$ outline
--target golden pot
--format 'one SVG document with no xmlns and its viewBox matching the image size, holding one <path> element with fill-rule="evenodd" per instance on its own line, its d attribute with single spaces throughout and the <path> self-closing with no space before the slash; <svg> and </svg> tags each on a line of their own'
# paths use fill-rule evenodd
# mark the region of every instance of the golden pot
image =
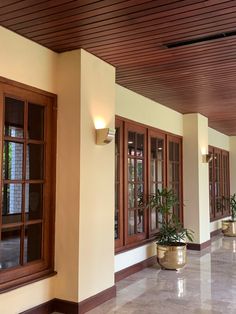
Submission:
<svg viewBox="0 0 236 314">
<path fill-rule="evenodd" d="M 157 260 L 161 267 L 167 269 L 173 270 L 177 270 L 185 266 L 186 262 L 186 244 L 182 243 L 178 243 L 178 245 L 161 245 L 157 244 Z"/>
<path fill-rule="evenodd" d="M 222 221 L 222 231 L 225 236 L 235 237 L 236 235 L 236 221 Z"/>
</svg>

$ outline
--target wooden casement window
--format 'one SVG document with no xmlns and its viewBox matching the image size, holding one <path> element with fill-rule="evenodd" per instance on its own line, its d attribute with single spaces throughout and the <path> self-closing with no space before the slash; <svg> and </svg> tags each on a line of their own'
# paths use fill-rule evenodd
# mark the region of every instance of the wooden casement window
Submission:
<svg viewBox="0 0 236 314">
<path fill-rule="evenodd" d="M 148 188 L 149 194 L 155 194 L 158 190 L 162 190 L 166 185 L 166 147 L 165 134 L 154 130 L 149 130 L 148 138 L 149 156 L 149 161 L 148 159 L 149 165 L 148 167 L 149 171 L 149 186 Z M 158 231 L 160 226 L 159 225 L 161 218 L 156 209 L 151 209 L 149 212 L 149 235 L 155 235 Z"/>
<path fill-rule="evenodd" d="M 169 189 L 173 189 L 173 190 L 177 196 L 178 200 L 178 202 L 176 206 L 175 204 L 174 211 L 176 216 L 183 222 L 183 207 L 182 184 L 182 139 L 179 137 L 167 135 L 167 154 L 168 158 L 167 175 L 167 186 Z"/>
<path fill-rule="evenodd" d="M 55 154 L 56 132 L 56 96 L 6 80 L 0 81 L 0 112 L 1 124 L 0 131 L 1 143 L 0 147 L 1 163 L 1 188 L 0 201 L 1 207 L 0 230 L 0 291 L 13 288 L 53 273 L 54 229 L 55 183 Z"/>
<path fill-rule="evenodd" d="M 215 147 L 209 146 L 209 152 L 212 153 L 213 157 L 209 164 L 209 197 L 210 217 L 211 221 L 213 221 L 227 216 L 230 214 L 229 201 L 230 192 L 229 173 L 229 152 L 220 149 Z"/>
<path fill-rule="evenodd" d="M 181 138 L 170 135 L 153 128 L 121 118 L 117 117 L 116 122 L 115 161 L 115 242 L 116 252 L 137 246 L 153 238 L 159 229 L 159 222 L 161 218 L 155 210 L 150 210 L 146 208 L 145 204 L 147 196 L 154 193 L 159 189 L 166 187 L 173 188 L 178 194 L 180 205 L 174 209 L 182 220 L 182 183 L 181 179 L 182 167 L 182 153 Z"/>
</svg>

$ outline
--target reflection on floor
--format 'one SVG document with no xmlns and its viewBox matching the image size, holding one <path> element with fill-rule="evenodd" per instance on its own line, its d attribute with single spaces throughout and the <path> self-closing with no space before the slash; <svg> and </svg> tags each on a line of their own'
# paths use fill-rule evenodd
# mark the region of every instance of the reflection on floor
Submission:
<svg viewBox="0 0 236 314">
<path fill-rule="evenodd" d="M 89 314 L 109 314 L 113 313 L 124 314 L 188 314 L 192 313 L 197 314 L 218 314 L 223 313 L 232 314 L 236 314 L 236 238 L 217 237 L 212 244 L 211 248 L 203 250 L 202 252 L 188 251 L 188 265 L 183 269 L 177 272 L 162 270 L 156 265 L 135 274 L 121 281 L 117 285 L 117 297 L 105 303 L 88 313 Z"/>
</svg>

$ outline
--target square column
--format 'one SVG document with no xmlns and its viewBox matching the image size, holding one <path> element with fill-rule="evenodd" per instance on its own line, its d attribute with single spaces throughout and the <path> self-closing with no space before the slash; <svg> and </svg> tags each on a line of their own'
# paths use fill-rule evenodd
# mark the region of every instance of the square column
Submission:
<svg viewBox="0 0 236 314">
<path fill-rule="evenodd" d="M 183 126 L 184 133 L 183 142 L 183 179 L 184 201 L 184 226 L 194 231 L 194 243 L 199 244 L 203 244 L 210 240 L 210 228 L 209 205 L 209 172 L 208 163 L 203 163 L 202 153 L 208 153 L 208 119 L 200 114 L 188 114 L 184 115 Z"/>
</svg>

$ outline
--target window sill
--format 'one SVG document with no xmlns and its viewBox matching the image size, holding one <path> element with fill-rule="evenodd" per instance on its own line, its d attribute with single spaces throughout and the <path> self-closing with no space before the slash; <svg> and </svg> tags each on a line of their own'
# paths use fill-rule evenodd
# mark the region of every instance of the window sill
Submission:
<svg viewBox="0 0 236 314">
<path fill-rule="evenodd" d="M 224 215 L 223 216 L 217 217 L 210 219 L 210 222 L 215 222 L 223 219 L 227 217 L 230 217 L 231 215 L 232 214 L 228 213 Z"/>
<path fill-rule="evenodd" d="M 128 251 L 145 245 L 146 244 L 156 241 L 156 236 L 151 237 L 153 238 L 146 239 L 141 241 L 137 243 L 130 244 L 125 246 L 119 247 L 121 248 L 116 248 L 115 253 L 115 255 L 117 255 L 121 253 L 127 252 Z"/>
<path fill-rule="evenodd" d="M 15 280 L 10 281 L 0 285 L 0 294 L 11 291 L 18 288 L 31 284 L 35 282 L 49 278 L 56 275 L 57 273 L 57 272 L 51 269 L 48 269 L 43 271 L 29 275 L 23 277 Z"/>
</svg>

